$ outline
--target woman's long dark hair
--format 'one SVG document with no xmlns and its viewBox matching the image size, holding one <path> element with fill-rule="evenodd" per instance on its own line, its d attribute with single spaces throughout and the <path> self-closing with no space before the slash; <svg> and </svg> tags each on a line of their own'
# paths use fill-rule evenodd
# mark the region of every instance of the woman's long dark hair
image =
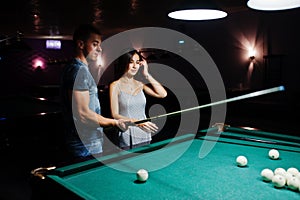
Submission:
<svg viewBox="0 0 300 200">
<path fill-rule="evenodd" d="M 116 66 L 115 76 L 116 80 L 122 77 L 123 75 L 128 69 L 129 64 L 134 54 L 137 54 L 139 56 L 139 60 L 142 61 L 143 57 L 140 52 L 139 52 L 136 50 L 132 50 L 124 54 L 117 59 L 117 64 L 116 62 L 117 68 Z"/>
</svg>

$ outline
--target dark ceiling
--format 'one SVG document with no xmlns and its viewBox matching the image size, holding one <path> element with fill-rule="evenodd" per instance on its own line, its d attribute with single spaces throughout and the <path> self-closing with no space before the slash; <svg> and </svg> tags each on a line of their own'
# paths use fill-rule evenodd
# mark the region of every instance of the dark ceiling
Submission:
<svg viewBox="0 0 300 200">
<path fill-rule="evenodd" d="M 111 35 L 130 28 L 149 26 L 155 26 L 168 27 L 168 25 L 177 22 L 167 17 L 167 11 L 179 2 L 184 0 L 74 0 L 10 0 L 0 6 L 0 16 L 1 28 L 0 35 L 5 37 L 15 34 L 19 31 L 25 35 L 37 36 L 44 35 L 71 35 L 74 29 L 78 24 L 86 22 L 93 22 L 100 26 L 104 35 Z M 220 8 L 230 14 L 238 12 L 251 11 L 246 4 L 247 0 L 213 0 Z M 34 16 L 36 13 L 37 17 Z"/>
</svg>

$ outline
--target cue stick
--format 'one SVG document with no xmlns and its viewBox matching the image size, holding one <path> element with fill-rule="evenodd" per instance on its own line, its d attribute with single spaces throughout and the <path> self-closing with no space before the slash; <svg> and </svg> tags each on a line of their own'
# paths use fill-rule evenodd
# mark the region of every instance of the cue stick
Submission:
<svg viewBox="0 0 300 200">
<path fill-rule="evenodd" d="M 149 121 L 164 117 L 171 116 L 195 110 L 200 109 L 207 107 L 218 105 L 244 99 L 263 95 L 275 92 L 282 91 L 285 89 L 284 86 L 280 86 L 272 88 L 271 88 L 254 92 L 247 94 L 231 98 L 215 102 L 207 104 L 194 107 L 177 111 L 159 115 L 141 120 L 136 121 L 133 123 L 138 124 L 143 123 Z"/>
</svg>

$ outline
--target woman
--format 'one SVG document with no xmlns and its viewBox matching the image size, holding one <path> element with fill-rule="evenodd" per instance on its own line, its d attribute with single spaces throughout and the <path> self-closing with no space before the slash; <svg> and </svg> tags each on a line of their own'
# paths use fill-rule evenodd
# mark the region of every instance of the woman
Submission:
<svg viewBox="0 0 300 200">
<path fill-rule="evenodd" d="M 145 93 L 156 98 L 162 98 L 166 97 L 167 93 L 163 86 L 149 74 L 147 62 L 138 51 L 134 50 L 121 56 L 118 61 L 119 61 L 118 66 L 120 66 L 121 70 L 120 78 L 110 84 L 110 95 L 111 113 L 113 118 L 131 120 L 132 122 L 146 118 L 145 110 L 146 102 Z M 158 127 L 153 122 L 146 122 L 135 126 L 131 126 L 127 131 L 119 133 L 119 147 L 123 149 L 129 149 L 151 143 L 151 134 L 157 131 Z M 147 85 L 142 82 L 135 79 L 135 77 L 142 65 L 143 67 L 142 74 L 149 83 Z"/>
</svg>

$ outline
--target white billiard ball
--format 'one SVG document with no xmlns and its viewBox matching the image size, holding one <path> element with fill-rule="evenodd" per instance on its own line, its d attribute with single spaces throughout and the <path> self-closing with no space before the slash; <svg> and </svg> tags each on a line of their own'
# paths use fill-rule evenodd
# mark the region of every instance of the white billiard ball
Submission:
<svg viewBox="0 0 300 200">
<path fill-rule="evenodd" d="M 286 171 L 284 168 L 278 167 L 280 168 L 276 168 L 274 171 L 275 176 L 277 174 L 281 175 L 285 177 L 287 172 Z"/>
<path fill-rule="evenodd" d="M 300 181 L 297 177 L 293 176 L 291 177 L 288 179 L 287 178 L 287 183 L 286 183 L 289 189 L 290 188 L 292 190 L 296 190 L 298 189 L 300 185 Z"/>
<path fill-rule="evenodd" d="M 279 174 L 275 174 L 272 179 L 272 182 L 275 187 L 280 188 L 284 187 L 286 183 L 286 181 L 285 177 Z"/>
<path fill-rule="evenodd" d="M 270 149 L 272 150 L 269 150 L 268 156 L 272 159 L 274 160 L 279 158 L 280 155 L 278 150 L 274 149 Z"/>
<path fill-rule="evenodd" d="M 143 169 L 139 169 L 136 174 L 138 182 L 139 181 L 144 182 L 148 179 L 149 175 L 147 170 Z"/>
<path fill-rule="evenodd" d="M 300 173 L 299 173 L 294 177 L 297 177 L 300 181 Z"/>
<path fill-rule="evenodd" d="M 241 155 L 237 157 L 236 160 L 236 164 L 241 167 L 243 167 L 247 165 L 248 161 L 246 157 Z"/>
<path fill-rule="evenodd" d="M 290 178 L 294 177 L 290 172 L 286 172 L 284 176 L 285 176 L 286 180 L 290 179 Z"/>
<path fill-rule="evenodd" d="M 268 168 L 266 168 L 261 171 L 261 176 L 263 180 L 268 182 L 272 181 L 273 175 L 274 177 L 274 172 L 270 169 Z"/>
<path fill-rule="evenodd" d="M 287 173 L 288 172 L 294 176 L 297 176 L 295 175 L 299 174 L 299 170 L 298 169 L 294 167 L 291 167 L 287 169 Z"/>
</svg>

